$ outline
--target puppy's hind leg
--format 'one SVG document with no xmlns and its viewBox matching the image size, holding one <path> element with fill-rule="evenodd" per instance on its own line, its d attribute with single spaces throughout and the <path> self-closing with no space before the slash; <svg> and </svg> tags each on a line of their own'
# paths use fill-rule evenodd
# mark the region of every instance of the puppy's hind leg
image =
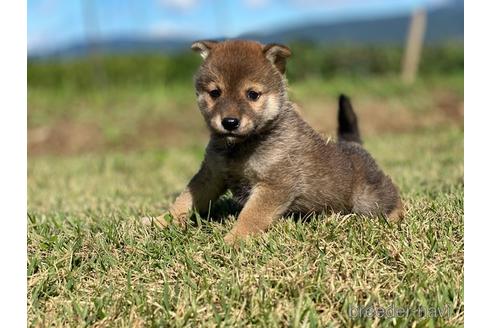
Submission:
<svg viewBox="0 0 492 328">
<path fill-rule="evenodd" d="M 396 205 L 392 211 L 388 214 L 387 215 L 388 220 L 395 223 L 401 221 L 404 217 L 405 213 L 403 204 L 400 197 L 398 195 L 398 199 Z"/>
<path fill-rule="evenodd" d="M 354 194 L 352 199 L 353 207 L 352 211 L 357 214 L 372 216 L 384 215 L 390 222 L 398 222 L 404 217 L 403 205 L 398 190 L 389 177 L 384 176 L 378 184 L 374 185 L 370 185 L 366 184 L 355 189 Z"/>
</svg>

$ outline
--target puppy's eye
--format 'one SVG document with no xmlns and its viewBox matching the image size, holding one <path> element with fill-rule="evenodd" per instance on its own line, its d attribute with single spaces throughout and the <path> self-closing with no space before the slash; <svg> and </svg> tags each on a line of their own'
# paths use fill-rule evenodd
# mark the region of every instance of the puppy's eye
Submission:
<svg viewBox="0 0 492 328">
<path fill-rule="evenodd" d="M 214 99 L 218 98 L 221 94 L 221 91 L 218 89 L 213 89 L 215 90 L 211 90 L 209 93 L 210 96 Z"/>
<path fill-rule="evenodd" d="M 252 90 L 249 90 L 247 93 L 248 100 L 249 99 L 253 101 L 257 101 L 260 96 L 260 93 Z"/>
</svg>

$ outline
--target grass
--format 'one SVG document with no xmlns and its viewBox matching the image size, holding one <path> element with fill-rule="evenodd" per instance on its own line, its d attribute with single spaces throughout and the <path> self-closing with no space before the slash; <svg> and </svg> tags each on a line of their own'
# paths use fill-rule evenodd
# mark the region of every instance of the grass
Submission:
<svg viewBox="0 0 492 328">
<path fill-rule="evenodd" d="M 326 134 L 333 134 L 335 127 L 336 97 L 341 91 L 352 96 L 363 134 L 364 144 L 400 188 L 407 210 L 406 218 L 401 225 L 392 225 L 381 219 L 321 214 L 310 220 L 283 218 L 269 232 L 234 249 L 224 245 L 223 237 L 235 222 L 235 212 L 230 211 L 226 195 L 217 206 L 219 221 L 199 217 L 185 232 L 172 228 L 163 231 L 142 227 L 138 218 L 164 212 L 200 165 L 206 140 L 206 131 L 194 104 L 191 84 L 154 85 L 150 87 L 131 86 L 87 91 L 30 87 L 28 97 L 28 310 L 29 326 L 114 326 L 119 327 L 274 326 L 311 327 L 344 326 L 423 327 L 464 326 L 463 119 L 463 75 L 452 74 L 444 76 L 427 76 L 411 86 L 401 84 L 396 76 L 361 78 L 334 77 L 328 80 L 309 79 L 291 85 L 291 97 L 300 104 L 303 115 L 312 125 Z M 355 315 L 360 308 L 393 311 L 381 317 Z M 396 309 L 406 310 L 405 315 L 394 316 Z"/>
<path fill-rule="evenodd" d="M 464 318 L 463 255 L 464 251 L 463 196 L 463 131 L 461 127 L 450 126 L 400 133 L 389 133 L 366 138 L 366 146 L 400 187 L 408 210 L 406 218 L 400 226 L 356 216 L 322 215 L 306 222 L 285 217 L 266 234 L 233 250 L 224 244 L 223 237 L 233 224 L 235 218 L 229 217 L 223 222 L 200 219 L 185 232 L 172 228 L 163 231 L 143 228 L 138 222 L 139 216 L 158 214 L 165 209 L 197 168 L 203 155 L 201 147 L 154 149 L 125 152 L 94 153 L 63 157 L 47 155 L 30 158 L 28 172 L 28 311 L 30 326 L 168 326 L 174 327 L 219 326 L 363 326 L 462 326 Z M 399 317 L 350 317 L 358 306 L 410 309 L 408 315 Z M 444 316 L 421 315 L 418 309 L 445 310 Z"/>
</svg>

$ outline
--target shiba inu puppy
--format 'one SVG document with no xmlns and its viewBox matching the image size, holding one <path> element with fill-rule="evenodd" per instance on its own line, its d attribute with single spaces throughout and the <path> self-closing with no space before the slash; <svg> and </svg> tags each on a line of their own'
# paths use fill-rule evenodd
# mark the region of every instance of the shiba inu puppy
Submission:
<svg viewBox="0 0 492 328">
<path fill-rule="evenodd" d="M 403 216 L 403 209 L 398 190 L 387 175 L 382 172 L 368 152 L 362 147 L 355 114 L 347 97 L 341 95 L 338 117 L 339 124 L 337 141 L 326 141 L 304 121 L 288 98 L 286 80 L 284 76 L 287 58 L 292 54 L 288 47 L 277 44 L 263 45 L 257 42 L 241 40 L 229 40 L 224 42 L 202 41 L 194 42 L 191 48 L 199 53 L 203 60 L 194 79 L 198 106 L 210 131 L 210 138 L 201 167 L 169 210 L 175 224 L 184 225 L 193 210 L 206 213 L 212 203 L 227 190 L 231 190 L 236 200 L 243 206 L 236 223 L 224 239 L 229 243 L 266 230 L 277 219 L 287 212 L 303 213 L 324 212 L 354 213 L 369 216 L 384 216 L 390 220 L 400 220 Z M 162 216 L 154 219 L 144 218 L 144 222 L 164 226 L 169 223 Z"/>
</svg>

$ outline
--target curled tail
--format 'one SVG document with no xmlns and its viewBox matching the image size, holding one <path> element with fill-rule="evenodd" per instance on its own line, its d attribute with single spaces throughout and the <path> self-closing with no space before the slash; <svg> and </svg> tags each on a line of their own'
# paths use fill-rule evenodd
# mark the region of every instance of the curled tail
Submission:
<svg viewBox="0 0 492 328">
<path fill-rule="evenodd" d="M 362 143 L 358 126 L 356 114 L 353 110 L 352 106 L 348 97 L 342 94 L 339 97 L 338 122 L 338 141 L 348 141 L 355 142 L 360 144 Z"/>
</svg>

